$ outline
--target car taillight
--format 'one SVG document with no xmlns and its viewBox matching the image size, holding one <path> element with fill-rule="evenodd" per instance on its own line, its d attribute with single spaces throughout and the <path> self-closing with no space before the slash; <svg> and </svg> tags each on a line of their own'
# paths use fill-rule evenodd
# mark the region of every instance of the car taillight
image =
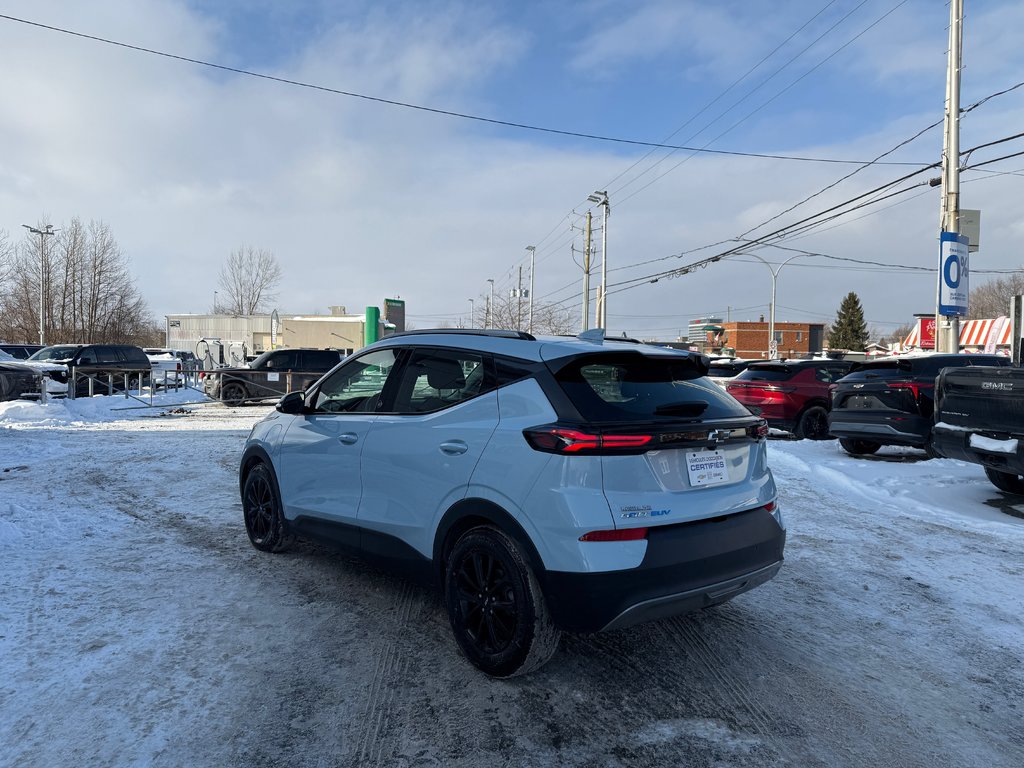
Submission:
<svg viewBox="0 0 1024 768">
<path fill-rule="evenodd" d="M 922 384 L 911 382 L 896 382 L 888 383 L 885 385 L 892 389 L 898 389 L 909 390 L 916 401 L 920 401 L 921 395 L 923 389 L 929 389 L 933 388 L 933 385 Z"/>
<path fill-rule="evenodd" d="M 642 527 L 640 528 L 631 528 L 612 530 L 607 530 L 593 531 L 580 536 L 579 541 L 592 542 L 602 542 L 633 541 L 647 539 L 648 528 Z"/>
<path fill-rule="evenodd" d="M 523 434 L 527 441 L 535 450 L 559 454 L 589 454 L 609 452 L 625 452 L 641 450 L 653 440 L 653 436 L 648 434 L 593 434 L 565 427 L 543 426 L 525 430 Z"/>
<path fill-rule="evenodd" d="M 181 372 L 182 370 L 182 366 L 180 362 L 176 363 L 176 370 L 177 372 Z"/>
<path fill-rule="evenodd" d="M 762 420 L 756 424 L 747 428 L 747 435 L 754 439 L 767 439 L 769 432 L 769 428 L 766 421 Z"/>
</svg>

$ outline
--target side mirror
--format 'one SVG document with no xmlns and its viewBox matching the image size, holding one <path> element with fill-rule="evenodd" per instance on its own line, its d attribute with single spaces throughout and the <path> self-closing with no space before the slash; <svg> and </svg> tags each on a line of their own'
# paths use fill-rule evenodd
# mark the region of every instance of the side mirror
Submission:
<svg viewBox="0 0 1024 768">
<path fill-rule="evenodd" d="M 305 404 L 305 393 L 301 391 L 293 391 L 283 396 L 276 406 L 276 410 L 284 414 L 295 415 L 307 412 Z"/>
</svg>

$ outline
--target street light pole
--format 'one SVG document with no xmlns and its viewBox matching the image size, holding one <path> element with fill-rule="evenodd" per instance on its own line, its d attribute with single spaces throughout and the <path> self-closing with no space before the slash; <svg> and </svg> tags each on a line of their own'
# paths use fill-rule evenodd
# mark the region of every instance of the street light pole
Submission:
<svg viewBox="0 0 1024 768">
<path fill-rule="evenodd" d="M 494 312 L 494 279 L 487 279 L 487 281 L 490 285 L 490 290 L 487 305 L 487 311 L 485 319 L 485 328 L 491 328 L 494 324 L 494 320 L 493 316 Z"/>
<path fill-rule="evenodd" d="M 218 291 L 214 291 L 213 313 L 213 314 L 217 314 L 217 303 Z"/>
<path fill-rule="evenodd" d="M 39 296 L 39 333 L 40 345 L 45 346 L 45 262 L 45 237 L 54 235 L 56 231 L 51 225 L 46 225 L 44 229 L 40 229 L 27 225 L 21 225 L 31 232 L 40 236 L 40 266 L 39 275 L 40 279 Z"/>
<path fill-rule="evenodd" d="M 474 325 L 475 319 L 474 321 L 475 306 L 473 297 L 468 299 L 471 308 L 470 317 L 470 323 L 469 327 L 472 328 Z"/>
<path fill-rule="evenodd" d="M 534 305 L 535 271 L 535 255 L 536 247 L 532 245 L 526 247 L 526 250 L 530 251 L 531 255 L 530 281 L 529 296 L 529 311 L 528 332 L 532 334 L 533 330 Z"/>
<path fill-rule="evenodd" d="M 775 359 L 771 351 L 771 343 L 775 337 L 775 314 L 777 279 L 779 273 L 784 266 L 795 259 L 812 255 L 813 254 L 797 254 L 776 265 L 755 254 L 748 253 L 743 254 L 756 259 L 767 266 L 772 275 L 771 294 L 771 299 L 769 317 L 769 347 L 768 351 L 769 359 Z"/>
<path fill-rule="evenodd" d="M 597 191 L 588 197 L 589 201 L 597 203 L 603 207 L 602 238 L 602 252 L 601 285 L 598 309 L 597 326 L 607 331 L 607 229 L 610 206 L 607 191 Z"/>
</svg>

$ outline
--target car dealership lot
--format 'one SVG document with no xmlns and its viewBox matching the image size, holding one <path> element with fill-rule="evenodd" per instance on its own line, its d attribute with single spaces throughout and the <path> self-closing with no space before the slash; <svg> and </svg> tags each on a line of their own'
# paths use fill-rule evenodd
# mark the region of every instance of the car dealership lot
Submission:
<svg viewBox="0 0 1024 768">
<path fill-rule="evenodd" d="M 1024 763 L 1024 741 L 1019 726 L 1024 699 L 1024 522 L 1017 501 L 994 490 L 977 467 L 947 460 L 927 461 L 914 449 L 885 449 L 870 459 L 848 458 L 834 442 L 774 441 L 768 447 L 790 533 L 786 564 L 775 580 L 712 611 L 602 635 L 568 636 L 550 665 L 511 682 L 487 679 L 459 657 L 438 595 L 311 544 L 271 558 L 252 549 L 243 532 L 236 466 L 244 436 L 267 408 L 204 406 L 113 412 L 127 401 L 104 397 L 105 403 L 4 404 L 0 413 L 0 741 L 0 765 L 664 765 L 1017 766 Z"/>
</svg>

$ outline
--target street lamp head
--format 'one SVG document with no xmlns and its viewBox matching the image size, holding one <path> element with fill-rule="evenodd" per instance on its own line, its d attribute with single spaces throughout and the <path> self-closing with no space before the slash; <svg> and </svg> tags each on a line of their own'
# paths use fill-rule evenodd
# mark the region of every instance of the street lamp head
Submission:
<svg viewBox="0 0 1024 768">
<path fill-rule="evenodd" d="M 531 245 L 524 248 L 528 251 L 535 252 L 536 248 L 535 246 Z"/>
</svg>

